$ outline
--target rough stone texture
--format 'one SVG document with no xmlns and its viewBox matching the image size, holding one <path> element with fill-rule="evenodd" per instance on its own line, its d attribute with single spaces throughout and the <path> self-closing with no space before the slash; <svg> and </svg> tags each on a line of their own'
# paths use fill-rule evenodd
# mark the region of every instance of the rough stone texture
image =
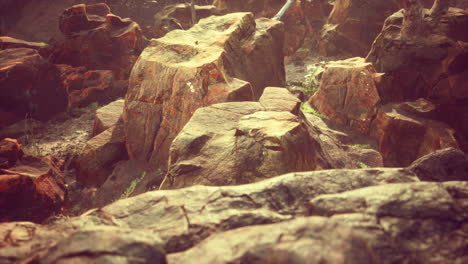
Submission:
<svg viewBox="0 0 468 264">
<path fill-rule="evenodd" d="M 126 145 L 129 156 L 133 159 L 149 160 L 150 165 L 154 168 L 166 169 L 170 144 L 177 134 L 188 121 L 197 108 L 221 102 L 258 99 L 266 86 L 283 86 L 285 79 L 282 51 L 283 28 L 281 23 L 265 19 L 254 20 L 251 13 L 236 13 L 218 17 L 212 17 L 200 20 L 198 24 L 187 31 L 176 30 L 169 33 L 164 37 L 152 41 L 139 58 L 132 72 L 123 117 L 125 124 Z"/>
<path fill-rule="evenodd" d="M 94 137 L 87 142 L 76 161 L 76 166 L 78 170 L 77 180 L 86 186 L 91 187 L 91 186 L 96 187 L 102 185 L 113 170 L 113 166 L 117 161 L 126 159 L 127 157 L 125 149 L 125 138 L 122 121 Z"/>
<path fill-rule="evenodd" d="M 303 1 L 296 0 L 284 15 L 281 20 L 284 24 L 285 29 L 284 50 L 284 55 L 292 55 L 296 50 L 302 46 L 304 39 L 309 28 L 309 23 L 308 19 L 314 14 L 310 13 L 305 12 L 311 10 L 304 7 Z M 280 0 L 252 0 L 248 1 L 238 0 L 216 0 L 212 3 L 223 13 L 244 12 L 252 12 L 256 18 L 266 17 L 271 19 L 281 8 L 285 2 Z"/>
<path fill-rule="evenodd" d="M 195 245 L 212 234 L 245 226 L 274 223 L 285 221 L 307 214 L 309 200 L 322 194 L 337 193 L 373 185 L 417 181 L 416 176 L 410 172 L 399 169 L 374 169 L 370 170 L 336 170 L 296 173 L 292 173 L 249 185 L 220 187 L 198 186 L 177 190 L 147 192 L 138 196 L 118 201 L 101 209 L 94 209 L 79 217 L 61 220 L 44 226 L 27 223 L 6 223 L 0 225 L 0 244 L 0 263 L 16 263 L 25 259 L 46 259 L 49 251 L 54 254 L 62 252 L 72 252 L 66 241 L 75 241 L 76 237 L 70 239 L 69 235 L 74 232 L 79 232 L 91 229 L 104 229 L 103 226 L 117 226 L 120 230 L 110 229 L 115 234 L 114 238 L 119 242 L 121 234 L 128 234 L 129 229 L 144 241 L 146 237 L 151 238 L 171 253 L 183 251 Z M 86 243 L 76 250 L 76 257 L 83 257 L 81 249 L 90 248 L 89 245 L 97 245 L 91 240 L 85 239 Z M 61 240 L 63 244 L 59 243 L 57 247 L 52 246 Z M 96 237 L 96 241 L 107 242 Z M 93 237 L 102 235 L 97 232 Z"/>
<path fill-rule="evenodd" d="M 124 99 L 119 99 L 105 106 L 100 108 L 96 111 L 96 115 L 94 123 L 93 131 L 92 135 L 95 136 L 115 125 L 121 120 L 121 116 L 123 112 L 124 106 Z"/>
<path fill-rule="evenodd" d="M 158 38 L 162 37 L 171 31 L 177 29 L 181 29 L 186 30 L 193 26 L 192 24 L 191 9 L 190 4 L 184 3 L 186 4 L 177 4 L 169 5 L 165 7 L 154 16 L 154 38 Z M 201 19 L 214 15 L 222 15 L 215 6 L 211 5 L 201 6 L 195 5 L 195 9 L 197 21 Z"/>
<path fill-rule="evenodd" d="M 450 148 L 439 150 L 422 157 L 412 163 L 407 169 L 408 169 L 416 174 L 420 180 L 427 181 L 468 181 L 468 155 L 467 155 L 458 149 Z"/>
<path fill-rule="evenodd" d="M 397 1 L 377 0 L 336 0 L 332 10 L 328 18 L 327 24 L 323 26 L 319 42 L 319 52 L 325 56 L 333 56 L 339 54 L 349 54 L 353 56 L 364 56 L 368 53 L 375 38 L 379 33 L 386 18 L 399 9 Z"/>
<path fill-rule="evenodd" d="M 5 139 L 0 140 L 0 168 L 9 168 L 15 165 L 15 164 L 23 155 L 24 154 L 21 148 L 16 139 L 7 138 L 3 138 Z"/>
<path fill-rule="evenodd" d="M 31 42 L 18 39 L 6 36 L 1 36 L 1 33 L 0 35 L 0 50 L 8 49 L 13 48 L 26 48 L 33 49 L 37 50 L 40 54 L 41 56 L 46 57 L 51 53 L 50 46 L 49 46 L 45 43 L 35 42 Z"/>
<path fill-rule="evenodd" d="M 61 85 L 57 69 L 43 58 L 36 50 L 25 48 L 11 48 L 13 49 L 0 50 L 0 103 L 3 108 L 20 116 L 30 115 L 43 120 L 47 119 L 58 112 L 63 111 L 67 105 L 67 97 Z"/>
<path fill-rule="evenodd" d="M 123 19 L 110 13 L 110 9 L 106 4 L 87 5 L 83 4 L 73 6 L 64 11 L 60 18 L 59 26 L 61 30 L 66 36 L 66 40 L 55 45 L 51 59 L 54 63 L 67 64 L 74 66 L 84 66 L 91 70 L 111 70 L 117 79 L 127 79 L 130 73 L 131 69 L 144 46 L 144 39 L 140 28 L 138 24 L 129 19 Z"/>
<path fill-rule="evenodd" d="M 195 247 L 184 252 L 168 255 L 168 263 L 193 263 L 194 258 L 201 263 L 213 264 L 244 263 L 310 264 L 341 263 L 359 264 L 364 263 L 380 263 L 370 248 L 370 236 L 359 230 L 355 231 L 348 225 L 322 217 L 307 217 L 274 224 L 244 227 L 211 236 Z"/>
<path fill-rule="evenodd" d="M 264 107 L 265 111 L 285 111 L 297 115 L 301 101 L 287 90 L 288 89 L 276 87 L 266 87 L 262 95 L 259 100 L 260 104 Z"/>
<path fill-rule="evenodd" d="M 450 147 L 458 148 L 458 143 L 454 136 L 455 131 L 445 124 L 441 122 L 420 117 L 413 113 L 406 111 L 402 104 L 387 104 L 379 109 L 376 117 L 372 122 L 370 130 L 370 135 L 377 139 L 380 153 L 382 154 L 386 166 L 404 167 L 410 165 L 414 160 L 439 149 Z"/>
<path fill-rule="evenodd" d="M 66 191 L 62 172 L 60 168 L 60 163 L 52 158 L 46 157 L 37 158 L 37 157 L 26 156 L 16 162 L 14 166 L 7 169 L 0 169 L 0 221 L 34 221 L 39 222 L 43 220 L 59 210 L 65 199 Z"/>
<path fill-rule="evenodd" d="M 371 63 L 367 63 L 361 58 L 352 58 L 347 60 L 332 62 L 328 63 L 322 75 L 319 90 L 310 98 L 309 102 L 321 113 L 341 124 L 348 125 L 366 134 L 369 130 L 369 126 L 377 111 L 380 98 L 377 89 L 377 85 L 375 81 L 378 75 Z"/>
<path fill-rule="evenodd" d="M 468 260 L 465 250 L 468 245 L 466 224 L 468 219 L 468 209 L 466 201 L 468 194 L 468 182 L 457 182 L 435 183 L 415 183 L 393 184 L 388 185 L 369 187 L 343 193 L 318 196 L 310 201 L 308 214 L 326 216 L 339 221 L 351 224 L 355 230 L 361 229 L 376 238 L 376 243 L 370 244 L 381 263 L 464 263 Z"/>
</svg>

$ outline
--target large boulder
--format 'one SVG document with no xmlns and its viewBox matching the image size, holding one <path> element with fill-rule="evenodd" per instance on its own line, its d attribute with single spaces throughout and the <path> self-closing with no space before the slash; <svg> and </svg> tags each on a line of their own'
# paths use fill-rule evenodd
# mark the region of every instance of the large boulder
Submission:
<svg viewBox="0 0 468 264">
<path fill-rule="evenodd" d="M 434 120 L 422 117 L 415 112 L 410 112 L 404 107 L 408 104 L 402 103 L 400 104 L 388 104 L 381 107 L 371 125 L 369 133 L 373 137 L 377 139 L 379 146 L 379 150 L 384 159 L 384 164 L 387 166 L 403 167 L 408 166 L 415 160 L 425 155 L 440 149 L 451 147 L 458 148 L 458 143 L 454 136 L 455 131 L 444 123 Z"/>
<path fill-rule="evenodd" d="M 3 108 L 15 114 L 23 117 L 27 115 L 43 120 L 49 119 L 55 114 L 66 109 L 68 101 L 66 93 L 61 84 L 58 69 L 41 56 L 37 50 L 26 48 L 10 48 L 12 49 L 0 50 L 0 103 Z"/>
<path fill-rule="evenodd" d="M 15 165 L 15 164 L 23 155 L 24 154 L 21 148 L 16 139 L 7 138 L 3 138 L 5 139 L 0 140 L 0 168 L 9 168 Z"/>
<path fill-rule="evenodd" d="M 94 122 L 92 135 L 95 136 L 115 125 L 121 120 L 121 116 L 123 112 L 124 107 L 124 103 L 125 103 L 123 99 L 119 99 L 103 107 L 99 108 L 96 112 L 96 114 Z"/>
<path fill-rule="evenodd" d="M 339 54 L 344 54 L 354 56 L 364 56 L 368 53 L 375 38 L 379 33 L 386 17 L 387 17 L 399 9 L 397 1 L 377 0 L 336 0 L 332 10 L 328 18 L 327 24 L 323 26 L 319 42 L 319 52 L 325 56 L 333 56 Z"/>
<path fill-rule="evenodd" d="M 55 63 L 66 64 L 74 66 L 84 66 L 91 70 L 111 70 L 117 79 L 127 79 L 130 73 L 132 67 L 143 48 L 145 43 L 141 29 L 137 23 L 127 18 L 123 19 L 111 13 L 109 8 L 105 3 L 90 5 L 80 4 L 71 7 L 65 10 L 60 17 L 59 27 L 61 31 L 66 37 L 65 41 L 57 43 L 51 56 L 51 60 Z"/>
<path fill-rule="evenodd" d="M 18 160 L 11 168 L 0 169 L 0 221 L 31 221 L 40 222 L 53 214 L 59 212 L 65 200 L 66 190 L 60 162 L 50 157 L 36 157 L 26 156 Z"/>
<path fill-rule="evenodd" d="M 347 60 L 331 62 L 327 64 L 321 78 L 319 90 L 310 98 L 309 102 L 320 112 L 329 118 L 341 124 L 347 125 L 356 129 L 364 133 L 368 133 L 370 124 L 376 113 L 380 102 L 380 98 L 376 81 L 379 75 L 375 70 L 371 63 L 366 63 L 363 58 L 352 58 Z"/>
<path fill-rule="evenodd" d="M 280 22 L 264 19 L 255 20 L 251 13 L 236 13 L 218 17 L 214 16 L 200 20 L 197 25 L 186 31 L 175 30 L 169 33 L 163 38 L 152 40 L 150 45 L 144 50 L 132 71 L 123 117 L 125 124 L 126 146 L 130 158 L 135 159 L 147 160 L 153 168 L 159 168 L 164 171 L 167 161 L 170 144 L 177 134 L 188 121 L 197 108 L 225 101 L 237 101 L 258 99 L 266 86 L 283 86 L 285 79 L 282 51 L 283 35 L 283 28 Z"/>
</svg>

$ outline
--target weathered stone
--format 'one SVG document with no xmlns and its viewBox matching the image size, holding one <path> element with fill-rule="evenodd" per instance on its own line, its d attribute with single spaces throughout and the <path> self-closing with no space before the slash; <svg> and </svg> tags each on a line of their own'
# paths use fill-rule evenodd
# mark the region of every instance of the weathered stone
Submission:
<svg viewBox="0 0 468 264">
<path fill-rule="evenodd" d="M 418 159 L 411 164 L 408 169 L 416 174 L 420 180 L 427 181 L 468 181 L 468 155 L 467 155 L 458 149 L 450 148 L 439 150 L 424 156 Z"/>
<path fill-rule="evenodd" d="M 7 36 L 0 36 L 0 50 L 3 50 L 13 48 L 26 48 L 33 49 L 37 50 L 40 54 L 41 56 L 46 57 L 50 54 L 51 50 L 49 45 L 45 43 L 39 42 L 31 42 L 18 39 Z"/>
<path fill-rule="evenodd" d="M 26 156 L 16 162 L 15 166 L 5 169 L 0 169 L 0 206 L 1 221 L 34 221 L 38 222 L 42 221 L 53 213 L 59 211 L 65 199 L 66 192 L 65 188 L 64 181 L 59 162 L 49 157 L 35 158 L 37 157 Z"/>
<path fill-rule="evenodd" d="M 11 48 L 13 49 L 0 50 L 0 103 L 2 107 L 18 115 L 22 116 L 31 115 L 43 120 L 48 119 L 58 112 L 65 110 L 67 103 L 67 97 L 61 85 L 57 70 L 54 66 L 45 60 L 36 50 L 24 48 Z"/>
<path fill-rule="evenodd" d="M 259 100 L 260 104 L 264 107 L 266 111 L 284 111 L 292 113 L 297 115 L 299 108 L 300 104 L 300 100 L 289 92 L 286 88 L 270 87 L 266 87 L 262 95 Z"/>
<path fill-rule="evenodd" d="M 124 106 L 124 99 L 119 99 L 105 106 L 100 108 L 96 111 L 96 115 L 94 123 L 93 131 L 92 135 L 95 136 L 113 126 L 117 124 L 121 120 L 121 116 L 123 112 Z"/>
<path fill-rule="evenodd" d="M 359 230 L 354 230 L 348 225 L 322 217 L 307 217 L 274 224 L 244 227 L 211 236 L 198 245 L 184 252 L 168 255 L 168 263 L 193 263 L 194 258 L 201 263 L 213 264 L 218 263 L 267 263 L 290 264 L 353 263 L 382 263 L 376 258 L 370 247 L 370 236 Z"/>
<path fill-rule="evenodd" d="M 404 110 L 401 104 L 388 104 L 381 107 L 371 125 L 370 131 L 370 135 L 378 140 L 379 150 L 383 157 L 386 166 L 408 166 L 415 160 L 425 155 L 440 149 L 451 147 L 458 148 L 458 144 L 454 136 L 455 131 L 442 122 L 429 119 L 421 118 Z"/>
<path fill-rule="evenodd" d="M 192 19 L 191 8 L 190 4 L 185 3 L 183 4 L 175 4 L 169 5 L 165 7 L 154 16 L 154 37 L 158 38 L 162 37 L 169 32 L 176 29 L 181 29 L 186 30 L 193 26 L 192 23 Z M 197 20 L 208 17 L 214 15 L 222 15 L 216 7 L 212 5 L 208 5 L 204 6 L 195 5 L 195 12 Z"/>
<path fill-rule="evenodd" d="M 467 260 L 466 255 L 462 253 L 468 244 L 466 240 L 467 231 L 466 224 L 468 219 L 466 198 L 468 197 L 468 182 L 420 183 L 411 183 L 393 184 L 369 187 L 343 193 L 318 196 L 310 201 L 309 214 L 327 216 L 339 221 L 351 224 L 355 230 L 362 230 L 376 238 L 372 246 L 381 263 L 401 263 L 419 261 L 426 263 L 462 263 Z M 392 247 L 389 243 L 394 243 Z"/>
<path fill-rule="evenodd" d="M 328 18 L 327 24 L 323 27 L 319 43 L 319 52 L 325 56 L 333 56 L 339 54 L 344 54 L 354 56 L 364 56 L 368 53 L 375 38 L 379 33 L 386 17 L 387 17 L 399 9 L 398 5 L 396 1 L 376 0 L 336 0 L 332 10 Z"/>
<path fill-rule="evenodd" d="M 67 36 L 66 40 L 56 45 L 51 56 L 51 61 L 57 64 L 68 64 L 74 66 L 84 66 L 91 70 L 111 70 L 117 79 L 127 79 L 134 64 L 138 56 L 145 44 L 141 30 L 138 24 L 129 19 L 123 19 L 110 13 L 110 9 L 106 4 L 100 3 L 101 4 L 89 5 L 82 4 L 73 6 L 65 10 L 60 18 L 60 29 Z"/>
<path fill-rule="evenodd" d="M 113 166 L 117 161 L 126 159 L 127 157 L 125 149 L 125 137 L 123 129 L 123 124 L 119 123 L 99 134 L 88 141 L 85 147 L 82 151 L 76 162 L 76 166 L 78 170 L 77 180 L 86 186 L 91 187 L 91 186 L 96 187 L 102 185 L 113 170 Z"/>
<path fill-rule="evenodd" d="M 21 148 L 16 139 L 7 138 L 3 138 L 5 139 L 0 140 L 0 168 L 9 168 L 15 165 L 16 161 L 22 157 L 24 153 L 21 149 Z"/>
<path fill-rule="evenodd" d="M 149 160 L 150 165 L 154 168 L 166 169 L 170 143 L 187 122 L 197 108 L 221 102 L 258 99 L 266 86 L 284 86 L 284 68 L 282 50 L 283 28 L 280 22 L 264 19 L 254 20 L 251 13 L 236 13 L 218 17 L 214 16 L 200 20 L 198 24 L 186 31 L 172 31 L 163 38 L 152 40 L 151 44 L 144 51 L 133 69 L 127 94 L 123 118 L 125 122 L 126 145 L 129 156 L 133 159 Z"/>
<path fill-rule="evenodd" d="M 319 89 L 309 100 L 310 104 L 316 107 L 318 111 L 322 113 L 331 119 L 341 124 L 347 125 L 367 134 L 369 130 L 370 122 L 375 116 L 380 99 L 375 80 L 378 75 L 371 63 L 367 63 L 361 58 L 352 58 L 347 60 L 332 62 L 328 63 L 322 76 Z"/>
</svg>

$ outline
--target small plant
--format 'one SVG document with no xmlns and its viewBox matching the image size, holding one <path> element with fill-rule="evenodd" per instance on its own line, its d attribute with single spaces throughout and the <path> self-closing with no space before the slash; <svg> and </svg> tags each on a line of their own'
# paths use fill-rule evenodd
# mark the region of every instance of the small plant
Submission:
<svg viewBox="0 0 468 264">
<path fill-rule="evenodd" d="M 322 114 L 315 109 L 309 104 L 305 102 L 306 103 L 302 103 L 300 109 L 303 113 L 309 113 L 324 119 L 328 119 L 328 117 L 323 114 Z"/>
<path fill-rule="evenodd" d="M 370 168 L 368 165 L 362 162 L 358 162 L 357 164 L 360 168 L 367 169 L 365 168 Z"/>
<path fill-rule="evenodd" d="M 368 149 L 372 148 L 370 144 L 355 144 L 351 146 L 352 148 L 359 149 Z"/>
<path fill-rule="evenodd" d="M 140 177 L 137 178 L 133 180 L 126 190 L 122 193 L 121 198 L 122 199 L 128 198 L 134 191 L 138 183 L 142 180 L 143 180 L 146 174 L 146 172 L 143 172 Z"/>
<path fill-rule="evenodd" d="M 25 141 L 26 145 L 24 146 L 23 147 L 23 151 L 27 154 L 33 156 L 41 156 L 41 150 L 39 146 L 39 143 L 36 137 L 33 124 L 33 120 L 29 114 L 27 114 L 24 123 Z"/>
<path fill-rule="evenodd" d="M 313 64 L 307 66 L 308 73 L 304 76 L 304 78 L 302 82 L 302 86 L 304 89 L 304 91 L 307 96 L 311 96 L 315 94 L 318 91 L 320 83 L 320 75 L 323 71 L 324 69 L 322 64 Z"/>
</svg>

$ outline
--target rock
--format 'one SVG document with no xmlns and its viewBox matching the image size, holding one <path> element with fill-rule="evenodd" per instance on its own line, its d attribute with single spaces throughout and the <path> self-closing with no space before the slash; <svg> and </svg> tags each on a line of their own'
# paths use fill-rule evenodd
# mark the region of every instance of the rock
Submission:
<svg viewBox="0 0 468 264">
<path fill-rule="evenodd" d="M 138 196 L 118 201 L 101 209 L 94 209 L 78 217 L 64 219 L 45 225 L 35 225 L 31 223 L 0 223 L 0 237 L 8 239 L 2 239 L 0 250 L 0 263 L 17 263 L 26 259 L 56 259 L 56 256 L 64 256 L 64 252 L 75 252 L 78 258 L 82 256 L 82 249 L 100 248 L 99 242 L 108 249 L 115 248 L 105 243 L 115 241 L 120 245 L 121 236 L 142 238 L 138 241 L 146 241 L 146 237 L 150 238 L 170 253 L 180 252 L 193 246 L 213 234 L 245 226 L 276 223 L 290 220 L 296 217 L 304 216 L 308 211 L 309 200 L 322 194 L 337 193 L 378 184 L 387 184 L 393 182 L 412 182 L 418 179 L 410 172 L 399 169 L 374 169 L 370 170 L 334 170 L 298 173 L 292 173 L 249 185 L 220 187 L 198 186 L 177 190 L 147 192 Z M 69 236 L 75 232 L 89 235 L 84 246 L 77 236 Z M 109 232 L 114 234 L 112 239 L 108 237 Z M 70 245 L 82 245 L 74 248 Z"/>
<path fill-rule="evenodd" d="M 362 231 L 354 230 L 348 225 L 330 220 L 324 217 L 307 217 L 274 224 L 244 227 L 211 236 L 201 243 L 187 251 L 168 255 L 168 263 L 191 263 L 195 259 L 201 263 L 272 263 L 285 264 L 292 263 L 296 264 L 343 263 L 381 263 L 375 258 L 370 246 L 369 236 Z"/>
<path fill-rule="evenodd" d="M 39 263 L 49 264 L 60 263 L 103 263 L 134 263 L 139 262 L 144 263 L 167 264 L 164 250 L 161 248 L 159 240 L 152 235 L 142 231 L 128 230 L 115 227 L 100 227 L 89 229 L 81 230 L 72 234 L 68 237 L 61 241 L 47 252 L 44 257 L 39 258 Z"/>
<path fill-rule="evenodd" d="M 3 50 L 13 48 L 27 48 L 37 50 L 40 54 L 41 56 L 46 57 L 50 54 L 51 50 L 48 44 L 43 42 L 31 42 L 6 36 L 0 36 L 0 50 Z"/>
<path fill-rule="evenodd" d="M 416 260 L 425 263 L 463 263 L 466 259 L 465 254 L 459 254 L 467 247 L 466 234 L 466 224 L 468 219 L 466 201 L 468 190 L 468 182 L 458 182 L 436 183 L 423 182 L 419 183 L 403 183 L 369 187 L 337 194 L 321 195 L 311 200 L 309 206 L 309 214 L 313 215 L 326 216 L 341 222 L 346 222 L 352 225 L 354 230 L 361 230 L 371 235 L 377 243 L 371 243 L 373 250 L 381 263 L 409 263 Z"/>
<path fill-rule="evenodd" d="M 408 112 L 403 108 L 401 104 L 388 104 L 381 107 L 371 125 L 370 131 L 370 135 L 378 140 L 379 150 L 383 157 L 385 166 L 408 166 L 415 160 L 425 155 L 440 149 L 452 147 L 458 148 L 458 144 L 454 136 L 455 131 L 443 123 L 434 120 L 422 118 Z"/>
<path fill-rule="evenodd" d="M 48 119 L 58 112 L 65 110 L 67 103 L 67 97 L 61 85 L 57 70 L 54 66 L 45 60 L 36 50 L 24 48 L 14 48 L 0 51 L 0 103 L 2 107 L 15 114 L 21 116 L 31 115 L 42 120 Z"/>
<path fill-rule="evenodd" d="M 375 116 L 380 99 L 377 89 L 377 85 L 375 81 L 378 75 L 371 63 L 365 63 L 363 58 L 352 58 L 347 60 L 332 62 L 328 63 L 322 76 L 319 90 L 310 98 L 309 103 L 315 107 L 319 112 L 325 115 L 329 118 L 341 124 L 347 125 L 356 129 L 363 133 L 367 133 L 369 130 L 370 123 Z"/>
<path fill-rule="evenodd" d="M 191 9 L 191 5 L 186 3 L 184 4 L 172 4 L 165 7 L 160 11 L 154 15 L 154 38 L 158 38 L 162 37 L 169 32 L 176 29 L 181 29 L 186 30 L 193 26 L 192 24 Z M 214 15 L 222 15 L 216 7 L 212 5 L 208 5 L 204 6 L 195 5 L 196 18 L 198 20 Z"/>
<path fill-rule="evenodd" d="M 94 123 L 93 131 L 92 135 L 95 136 L 113 126 L 117 124 L 121 118 L 122 113 L 124 108 L 124 99 L 119 99 L 105 106 L 100 108 L 96 111 L 96 115 Z"/>
<path fill-rule="evenodd" d="M 281 20 L 284 24 L 285 30 L 284 47 L 283 52 L 286 56 L 294 54 L 294 52 L 302 46 L 309 26 L 307 18 L 312 17 L 312 14 L 303 12 L 308 9 L 304 9 L 303 2 L 298 0 L 294 2 L 287 12 L 284 15 Z M 241 0 L 216 0 L 212 3 L 224 14 L 238 12 L 252 12 L 256 18 L 266 17 L 267 18 L 272 18 L 281 8 L 284 4 L 284 1 L 272 0 L 255 0 L 246 2 Z"/>
<path fill-rule="evenodd" d="M 5 127 L 1 129 L 0 130 L 0 138 L 18 138 L 18 139 L 24 136 L 28 136 L 36 133 L 42 129 L 44 128 L 44 122 L 39 121 L 34 119 L 27 118 Z"/>
<path fill-rule="evenodd" d="M 262 95 L 259 100 L 260 104 L 263 106 L 266 111 L 285 111 L 297 115 L 301 101 L 296 97 L 290 93 L 287 89 L 283 88 L 275 87 L 266 87 Z"/>
<path fill-rule="evenodd" d="M 107 178 L 111 173 L 113 169 L 113 165 L 118 161 L 127 159 L 125 148 L 125 137 L 122 123 L 118 123 L 89 140 L 77 159 L 76 164 L 78 171 L 77 180 L 81 183 L 88 187 L 98 187 L 104 183 Z"/>
<path fill-rule="evenodd" d="M 468 54 L 468 39 L 465 33 L 468 22 L 468 13 L 461 10 L 452 8 L 440 19 L 445 22 L 435 24 L 427 14 L 424 21 L 429 25 L 430 31 L 426 32 L 425 36 L 421 36 L 420 41 L 414 43 L 400 38 L 400 31 L 403 15 L 400 11 L 387 18 L 382 31 L 376 39 L 371 50 L 367 56 L 366 61 L 372 62 L 377 70 L 386 73 L 383 77 L 385 85 L 380 91 L 383 102 L 411 101 L 420 98 L 430 98 L 443 101 L 468 98 L 466 86 L 468 69 L 464 63 Z"/>
<path fill-rule="evenodd" d="M 9 168 L 15 165 L 16 161 L 22 157 L 24 153 L 21 149 L 21 148 L 16 139 L 7 138 L 3 138 L 5 139 L 0 140 L 0 168 Z"/>
<path fill-rule="evenodd" d="M 418 159 L 411 164 L 408 169 L 416 174 L 420 180 L 427 181 L 468 181 L 468 155 L 467 155 L 458 149 L 448 148 L 433 152 Z"/>
<path fill-rule="evenodd" d="M 320 54 L 324 56 L 347 55 L 363 57 L 368 53 L 374 40 L 380 32 L 385 19 L 387 17 L 399 9 L 398 5 L 396 1 L 369 0 L 340 0 L 336 1 L 330 14 L 327 23 L 322 30 L 318 45 Z"/>
<path fill-rule="evenodd" d="M 59 162 L 49 157 L 36 157 L 26 156 L 16 162 L 14 166 L 7 169 L 0 169 L 0 206 L 1 221 L 30 221 L 41 222 L 52 214 L 59 211 L 65 199 L 66 191 L 63 176 Z"/>
<path fill-rule="evenodd" d="M 59 43 L 54 47 L 54 51 L 51 56 L 51 61 L 57 64 L 68 64 L 74 66 L 84 66 L 91 70 L 111 70 L 117 79 L 127 79 L 134 64 L 145 44 L 141 30 L 138 24 L 129 19 L 123 19 L 110 13 L 110 9 L 106 4 L 100 3 L 101 4 L 89 5 L 82 4 L 73 6 L 64 11 L 60 18 L 59 27 L 66 37 L 65 41 Z"/>
<path fill-rule="evenodd" d="M 269 177 L 275 176 L 289 172 L 322 169 L 327 165 L 317 149 L 318 143 L 309 136 L 307 128 L 297 117 L 289 112 L 283 111 L 278 112 L 266 111 L 262 103 L 250 102 L 243 103 L 228 103 L 218 104 L 197 110 L 191 119 L 174 140 L 171 146 L 169 170 L 161 187 L 163 189 L 173 189 L 200 184 L 205 185 L 234 185 L 254 182 Z M 270 103 L 270 106 L 276 105 L 280 103 Z"/>
<path fill-rule="evenodd" d="M 214 16 L 200 20 L 198 24 L 186 31 L 174 31 L 159 39 L 152 40 L 150 46 L 145 49 L 132 71 L 123 117 L 125 124 L 126 146 L 130 158 L 149 161 L 152 168 L 159 168 L 164 171 L 167 166 L 167 161 L 170 144 L 177 134 L 188 121 L 197 108 L 221 102 L 258 99 L 266 86 L 283 86 L 285 80 L 282 50 L 282 23 L 265 19 L 254 20 L 251 13 L 236 13 L 218 17 Z"/>
</svg>

